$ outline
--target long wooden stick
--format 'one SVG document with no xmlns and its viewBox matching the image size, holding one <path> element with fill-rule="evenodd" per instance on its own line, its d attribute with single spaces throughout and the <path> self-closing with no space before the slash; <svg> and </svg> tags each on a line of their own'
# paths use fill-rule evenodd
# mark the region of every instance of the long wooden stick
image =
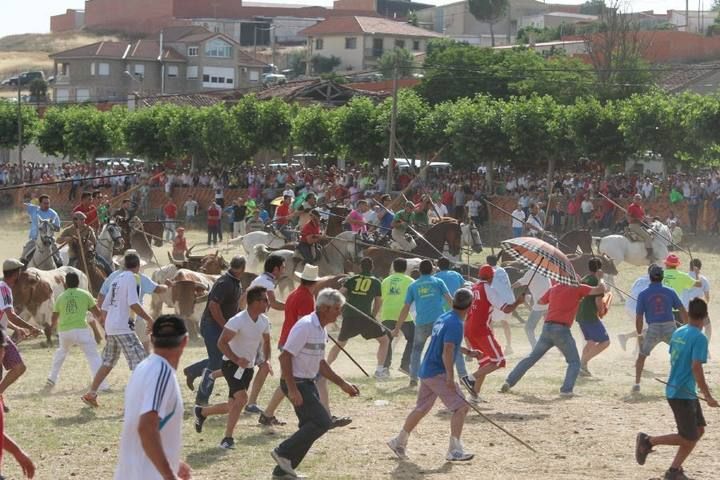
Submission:
<svg viewBox="0 0 720 480">
<path fill-rule="evenodd" d="M 391 331 L 390 329 L 381 323 L 371 316 L 367 314 L 348 302 L 345 302 L 344 306 L 346 306 L 350 308 L 356 312 L 362 315 L 362 316 L 381 328 L 385 333 L 390 333 Z"/>
<path fill-rule="evenodd" d="M 328 338 L 349 358 L 362 372 L 365 376 L 370 377 L 370 376 L 364 368 L 345 350 L 338 342 L 335 338 L 328 333 Z"/>
<path fill-rule="evenodd" d="M 675 389 L 685 391 L 685 392 L 694 396 L 698 399 L 708 403 L 707 399 L 697 394 L 692 392 L 686 388 L 683 387 L 679 387 L 668 383 L 656 377 L 653 379 L 660 383 Z"/>
</svg>

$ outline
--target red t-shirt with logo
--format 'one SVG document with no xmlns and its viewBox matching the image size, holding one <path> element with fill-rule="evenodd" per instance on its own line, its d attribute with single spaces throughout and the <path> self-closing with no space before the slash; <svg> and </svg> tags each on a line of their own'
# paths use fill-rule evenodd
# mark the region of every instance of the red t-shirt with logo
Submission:
<svg viewBox="0 0 720 480">
<path fill-rule="evenodd" d="M 315 307 L 314 297 L 311 291 L 306 287 L 301 285 L 287 296 L 285 303 L 284 319 L 278 344 L 281 348 L 285 343 L 292 328 L 297 322 L 301 318 L 312 313 Z"/>
<path fill-rule="evenodd" d="M 558 284 L 553 286 L 539 299 L 539 303 L 549 305 L 545 322 L 558 323 L 571 327 L 574 320 L 581 300 L 590 293 L 592 287 L 582 284 L 578 286 L 571 286 L 563 284 Z"/>
<path fill-rule="evenodd" d="M 315 234 L 320 234 L 320 230 L 319 225 L 316 225 L 313 221 L 309 221 L 302 227 L 300 241 L 307 243 L 307 236 Z"/>
<path fill-rule="evenodd" d="M 492 305 L 487 296 L 486 288 L 487 282 L 479 282 L 472 287 L 473 299 L 470 311 L 465 322 L 465 331 L 472 331 L 474 335 L 487 336 L 492 334 L 491 323 L 491 313 Z"/>
</svg>

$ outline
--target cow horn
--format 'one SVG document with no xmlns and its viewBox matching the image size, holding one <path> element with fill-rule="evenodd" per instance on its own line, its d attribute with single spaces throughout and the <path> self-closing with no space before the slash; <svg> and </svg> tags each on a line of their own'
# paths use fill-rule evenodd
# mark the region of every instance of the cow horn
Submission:
<svg viewBox="0 0 720 480">
<path fill-rule="evenodd" d="M 171 252 L 167 252 L 168 257 L 170 262 L 171 263 L 177 267 L 179 268 L 183 268 L 185 262 L 179 261 L 172 257 L 173 256 L 169 253 Z"/>
<path fill-rule="evenodd" d="M 192 251 L 195 247 L 198 244 L 194 244 L 188 248 L 188 249 L 186 254 L 189 258 Z"/>
<path fill-rule="evenodd" d="M 197 304 L 205 303 L 207 300 L 209 296 L 209 293 L 206 293 L 202 295 L 197 297 L 196 296 L 194 303 Z"/>
</svg>

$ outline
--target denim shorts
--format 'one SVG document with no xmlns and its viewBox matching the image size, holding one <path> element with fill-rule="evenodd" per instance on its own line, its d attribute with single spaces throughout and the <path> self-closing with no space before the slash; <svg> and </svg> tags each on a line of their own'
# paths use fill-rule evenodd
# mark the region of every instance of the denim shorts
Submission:
<svg viewBox="0 0 720 480">
<path fill-rule="evenodd" d="M 659 343 L 663 342 L 669 345 L 670 339 L 676 328 L 674 320 L 669 322 L 655 323 L 650 323 L 644 335 L 642 343 L 640 347 L 640 354 L 644 356 L 649 356 L 652 351 Z"/>
<path fill-rule="evenodd" d="M 581 330 L 586 341 L 590 341 L 600 343 L 604 342 L 609 341 L 609 336 L 605 327 L 601 320 L 590 322 L 578 322 Z"/>
</svg>

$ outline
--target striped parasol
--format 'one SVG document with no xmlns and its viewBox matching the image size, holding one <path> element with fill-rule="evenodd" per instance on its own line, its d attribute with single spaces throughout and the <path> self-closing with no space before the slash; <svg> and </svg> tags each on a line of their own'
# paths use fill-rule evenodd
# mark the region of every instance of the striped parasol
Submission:
<svg viewBox="0 0 720 480">
<path fill-rule="evenodd" d="M 501 248 L 515 259 L 532 269 L 536 269 L 538 273 L 552 280 L 568 285 L 575 286 L 579 285 L 574 267 L 565 254 L 555 247 L 540 239 L 532 237 L 518 237 L 501 242 Z"/>
</svg>

